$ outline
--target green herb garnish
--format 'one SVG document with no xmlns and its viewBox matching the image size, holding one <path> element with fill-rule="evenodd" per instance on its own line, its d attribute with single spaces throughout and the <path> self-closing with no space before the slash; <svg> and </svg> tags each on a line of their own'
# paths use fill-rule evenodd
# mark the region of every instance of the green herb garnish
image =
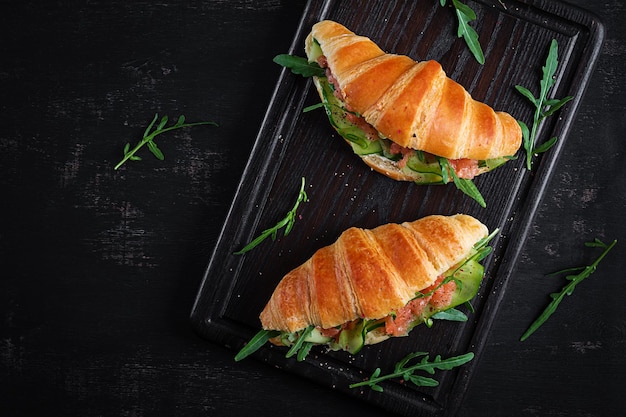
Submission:
<svg viewBox="0 0 626 417">
<path fill-rule="evenodd" d="M 452 4 L 455 9 L 458 22 L 457 37 L 463 37 L 467 45 L 475 58 L 481 65 L 485 63 L 485 58 L 479 41 L 477 32 L 469 25 L 470 22 L 476 20 L 476 14 L 470 7 L 458 0 L 452 0 Z M 447 2 L 446 0 L 440 0 L 441 6 L 445 6 Z"/>
<path fill-rule="evenodd" d="M 564 286 L 560 292 L 549 294 L 552 300 L 540 316 L 532 323 L 528 329 L 522 336 L 520 340 L 524 341 L 538 329 L 556 310 L 559 305 L 566 295 L 571 295 L 578 284 L 583 280 L 591 275 L 596 270 L 599 263 L 617 243 L 617 240 L 614 240 L 608 245 L 596 238 L 593 242 L 585 242 L 586 247 L 598 247 L 604 249 L 600 256 L 591 264 L 587 266 L 564 269 L 548 275 L 556 275 L 580 271 L 577 275 L 567 275 L 565 278 L 570 282 Z"/>
<path fill-rule="evenodd" d="M 313 345 L 313 343 L 304 341 L 315 327 L 316 326 L 310 325 L 300 332 L 296 341 L 290 348 L 284 357 L 289 358 L 296 354 L 297 354 L 297 361 L 303 361 Z"/>
<path fill-rule="evenodd" d="M 536 138 L 538 127 L 545 118 L 553 114 L 574 97 L 568 96 L 562 99 L 547 99 L 548 93 L 555 82 L 554 76 L 558 65 L 558 43 L 554 38 L 551 42 L 548 56 L 546 60 L 545 66 L 542 67 L 543 77 L 540 83 L 540 88 L 539 97 L 536 98 L 528 89 L 517 84 L 515 88 L 535 106 L 535 110 L 531 130 L 524 122 L 517 120 L 522 130 L 523 143 L 526 153 L 526 166 L 529 171 L 531 168 L 533 155 L 545 152 L 551 148 L 557 141 L 557 137 L 552 137 L 541 145 L 535 147 Z"/>
<path fill-rule="evenodd" d="M 297 361 L 303 361 L 306 357 L 315 343 L 306 340 L 316 326 L 311 325 L 300 331 L 295 333 L 294 332 L 295 341 L 285 355 L 286 358 L 290 358 L 296 354 Z M 247 357 L 259 349 L 272 338 L 279 336 L 284 333 L 277 330 L 259 330 L 253 337 L 235 356 L 235 361 L 239 361 Z"/>
<path fill-rule="evenodd" d="M 273 62 L 290 69 L 292 73 L 301 75 L 304 77 L 309 77 L 316 76 L 321 77 L 325 76 L 325 70 L 318 65 L 317 62 L 309 62 L 306 58 L 287 54 L 280 54 L 273 57 Z"/>
<path fill-rule="evenodd" d="M 295 222 L 297 209 L 300 203 L 308 201 L 308 197 L 305 191 L 305 178 L 302 176 L 301 187 L 297 199 L 293 207 L 282 220 L 279 221 L 276 225 L 271 228 L 264 230 L 261 234 L 242 249 L 239 251 L 233 253 L 236 255 L 240 255 L 249 251 L 258 245 L 267 238 L 270 237 L 275 241 L 278 231 L 285 226 L 283 236 L 287 236 L 292 229 Z"/>
<path fill-rule="evenodd" d="M 432 378 L 413 374 L 418 371 L 423 371 L 433 375 L 436 369 L 443 370 L 449 370 L 462 365 L 472 360 L 474 356 L 472 352 L 442 360 L 440 355 L 437 355 L 432 362 L 429 362 L 429 356 L 428 352 L 416 352 L 408 355 L 395 365 L 394 372 L 381 376 L 381 369 L 377 367 L 368 380 L 349 385 L 350 389 L 362 386 L 368 386 L 373 390 L 379 392 L 383 392 L 383 388 L 378 384 L 383 381 L 394 378 L 401 378 L 405 381 L 410 382 L 417 386 L 427 386 L 431 387 L 439 385 L 438 381 Z M 419 357 L 423 357 L 418 363 L 408 366 L 408 362 Z"/>
<path fill-rule="evenodd" d="M 468 316 L 460 310 L 453 308 L 451 308 L 446 310 L 438 312 L 433 315 L 425 320 L 426 327 L 432 327 L 433 323 L 433 320 L 441 320 L 461 322 L 465 322 L 468 320 Z"/>
<path fill-rule="evenodd" d="M 480 207 L 486 208 L 486 203 L 480 192 L 472 181 L 473 180 L 459 178 L 447 158 L 437 157 L 442 170 L 443 183 L 446 184 L 451 180 L 458 189 L 479 203 Z"/>
<path fill-rule="evenodd" d="M 277 336 L 282 332 L 274 330 L 261 330 L 239 351 L 235 357 L 235 361 L 239 361 L 245 358 L 256 351 L 266 343 L 270 339 Z"/>
<path fill-rule="evenodd" d="M 362 117 L 363 116 L 359 113 L 354 111 L 348 111 L 345 107 L 332 103 L 326 101 L 324 102 L 316 103 L 307 107 L 303 108 L 303 113 L 306 113 L 310 112 L 319 108 L 323 108 L 328 109 L 333 107 L 338 109 L 347 114 L 352 114 L 358 117 Z"/>
<path fill-rule="evenodd" d="M 173 126 L 165 127 L 168 121 L 168 116 L 163 116 L 156 127 L 154 126 L 158 119 L 158 112 L 154 117 L 152 121 L 148 126 L 145 131 L 142 138 L 133 149 L 130 149 L 130 143 L 127 143 L 124 148 L 124 158 L 113 168 L 116 170 L 127 161 L 138 161 L 142 158 L 136 155 L 136 153 L 140 148 L 146 145 L 153 155 L 160 160 L 164 160 L 164 155 L 153 140 L 158 135 L 176 129 L 201 125 L 212 125 L 217 126 L 217 123 L 213 122 L 205 122 L 185 123 L 185 118 L 182 114 Z"/>
</svg>

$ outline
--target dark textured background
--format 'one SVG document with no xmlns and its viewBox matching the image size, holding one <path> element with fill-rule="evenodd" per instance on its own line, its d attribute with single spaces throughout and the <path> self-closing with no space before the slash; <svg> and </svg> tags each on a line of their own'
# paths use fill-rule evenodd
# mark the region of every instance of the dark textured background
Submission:
<svg viewBox="0 0 626 417">
<path fill-rule="evenodd" d="M 196 336 L 188 319 L 191 307 L 281 68 L 271 63 L 271 57 L 288 49 L 305 1 L 265 1 L 144 2 L 92 1 L 20 2 L 4 8 L 0 21 L 0 188 L 3 214 L 0 235 L 0 408 L 2 415 L 140 416 L 145 415 L 322 415 L 339 414 L 382 415 L 381 410 L 252 360 L 234 364 L 233 352 Z M 548 293 L 560 289 L 564 280 L 542 276 L 557 269 L 590 263 L 598 253 L 584 248 L 583 242 L 595 238 L 624 240 L 626 228 L 621 218 L 625 206 L 624 163 L 626 36 L 623 1 L 578 0 L 570 2 L 595 12 L 606 25 L 606 38 L 588 89 L 540 208 L 459 415 L 464 416 L 556 415 L 601 416 L 621 413 L 626 335 L 626 305 L 622 302 L 623 252 L 621 241 L 590 279 L 582 283 L 541 330 L 524 343 L 517 339 L 549 300 Z M 215 120 L 220 127 L 200 127 L 165 135 L 158 143 L 167 157 L 162 163 L 143 151 L 144 160 L 113 172 L 126 141 L 134 144 L 155 112 L 197 120 Z"/>
</svg>

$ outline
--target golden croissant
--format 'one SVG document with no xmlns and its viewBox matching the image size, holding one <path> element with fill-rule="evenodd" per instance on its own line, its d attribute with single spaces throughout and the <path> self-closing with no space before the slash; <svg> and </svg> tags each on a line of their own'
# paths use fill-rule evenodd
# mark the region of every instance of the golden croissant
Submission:
<svg viewBox="0 0 626 417">
<path fill-rule="evenodd" d="M 276 345 L 297 346 L 327 345 L 334 350 L 346 350 L 355 354 L 363 345 L 377 343 L 393 336 L 404 336 L 415 326 L 423 322 L 431 323 L 438 313 L 454 310 L 456 317 L 466 318 L 463 313 L 452 308 L 470 300 L 476 295 L 484 273 L 483 267 L 479 262 L 489 250 L 487 226 L 471 216 L 459 214 L 452 216 L 428 216 L 413 222 L 398 224 L 391 223 L 372 229 L 349 228 L 341 234 L 336 242 L 315 252 L 311 258 L 282 278 L 259 317 L 263 328 L 259 334 Z M 244 348 L 238 359 L 249 354 Z"/>
<path fill-rule="evenodd" d="M 322 21 L 315 24 L 305 43 L 305 49 L 309 62 L 316 62 L 326 70 L 326 76 L 312 77 L 332 125 L 370 167 L 396 180 L 406 180 L 424 184 L 445 183 L 452 169 L 458 178 L 467 179 L 494 169 L 513 157 L 521 145 L 522 133 L 518 122 L 508 113 L 495 111 L 488 105 L 473 99 L 462 86 L 448 77 L 438 62 L 432 60 L 417 62 L 406 56 L 386 53 L 367 37 L 358 36 L 340 24 L 332 21 Z"/>
</svg>

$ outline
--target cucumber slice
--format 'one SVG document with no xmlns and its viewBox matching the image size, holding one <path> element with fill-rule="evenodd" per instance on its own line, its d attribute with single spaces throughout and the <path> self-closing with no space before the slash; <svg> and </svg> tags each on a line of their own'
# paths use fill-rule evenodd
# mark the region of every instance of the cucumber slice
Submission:
<svg viewBox="0 0 626 417">
<path fill-rule="evenodd" d="M 502 165 L 511 159 L 511 157 L 499 157 L 501 158 L 496 158 L 480 161 L 479 162 L 479 168 L 485 169 L 487 172 L 492 170 Z"/>
<path fill-rule="evenodd" d="M 307 54 L 309 57 L 309 62 L 311 62 L 316 61 L 319 57 L 323 55 L 323 53 L 320 46 L 318 41 L 315 39 L 312 41 L 309 50 Z"/>
<path fill-rule="evenodd" d="M 365 327 L 365 320 L 357 320 L 353 328 L 344 330 L 339 334 L 339 338 L 337 344 L 340 349 L 345 350 L 352 354 L 358 353 L 365 344 L 365 336 L 366 332 Z"/>
<path fill-rule="evenodd" d="M 407 167 L 416 172 L 423 173 L 428 173 L 437 174 L 441 177 L 441 167 L 438 161 L 434 158 L 430 158 L 431 160 L 425 157 L 423 152 L 414 152 L 407 160 Z"/>
<path fill-rule="evenodd" d="M 358 155 L 379 154 L 383 151 L 379 140 L 373 140 L 368 139 L 363 130 L 356 126 L 347 119 L 347 111 L 342 103 L 334 94 L 331 86 L 326 78 L 317 78 L 316 81 L 321 87 L 324 106 L 326 113 L 331 124 L 343 138 L 349 142 L 353 150 Z"/>
<path fill-rule="evenodd" d="M 421 185 L 426 184 L 443 184 L 443 178 L 441 165 L 439 163 L 436 159 L 429 160 L 424 156 L 423 152 L 416 152 L 409 156 L 406 164 L 403 170 L 405 171 L 409 170 L 408 174 L 415 176 L 415 173 L 419 173 L 419 177 L 414 182 Z"/>
<path fill-rule="evenodd" d="M 315 327 L 309 333 L 304 339 L 305 342 L 308 342 L 316 344 L 325 344 L 329 342 L 332 338 L 327 336 L 322 335 L 322 334 L 319 328 Z"/>
<path fill-rule="evenodd" d="M 341 135 L 349 141 L 354 153 L 358 155 L 380 154 L 382 150 L 379 140 L 372 141 L 367 138 L 365 143 L 361 142 L 356 142 L 355 139 L 360 139 L 360 136 L 352 136 L 347 132 L 344 131 Z M 360 133 L 362 131 L 359 129 Z"/>
<path fill-rule="evenodd" d="M 459 280 L 463 285 L 457 285 L 457 289 L 452 298 L 450 308 L 460 305 L 474 298 L 478 291 L 484 275 L 484 267 L 479 262 L 472 258 L 471 258 L 456 270 L 453 275 L 454 278 Z"/>
</svg>

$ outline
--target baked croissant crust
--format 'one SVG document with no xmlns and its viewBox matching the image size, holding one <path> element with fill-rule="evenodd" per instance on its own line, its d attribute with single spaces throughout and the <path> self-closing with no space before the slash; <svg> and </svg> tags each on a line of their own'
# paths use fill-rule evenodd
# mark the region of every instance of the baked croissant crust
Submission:
<svg viewBox="0 0 626 417">
<path fill-rule="evenodd" d="M 315 60 L 315 48 L 319 46 L 340 88 L 343 99 L 349 108 L 359 114 L 382 135 L 403 147 L 419 150 L 450 159 L 485 160 L 515 155 L 521 144 L 522 132 L 517 122 L 509 113 L 495 111 L 489 106 L 472 98 L 462 86 L 448 77 L 438 62 L 432 60 L 417 62 L 406 56 L 386 53 L 367 37 L 359 36 L 338 23 L 326 20 L 315 24 L 306 40 L 306 50 L 309 60 Z"/>
<path fill-rule="evenodd" d="M 312 325 L 327 329 L 358 319 L 379 319 L 404 306 L 415 297 L 417 292 L 433 284 L 439 276 L 467 257 L 475 243 L 487 236 L 488 230 L 480 221 L 468 215 L 458 214 L 453 216 L 432 215 L 415 221 L 398 224 L 391 223 L 371 229 L 350 228 L 343 232 L 336 242 L 319 250 L 305 263 L 291 271 L 280 281 L 260 316 L 263 329 L 295 332 Z"/>
</svg>

